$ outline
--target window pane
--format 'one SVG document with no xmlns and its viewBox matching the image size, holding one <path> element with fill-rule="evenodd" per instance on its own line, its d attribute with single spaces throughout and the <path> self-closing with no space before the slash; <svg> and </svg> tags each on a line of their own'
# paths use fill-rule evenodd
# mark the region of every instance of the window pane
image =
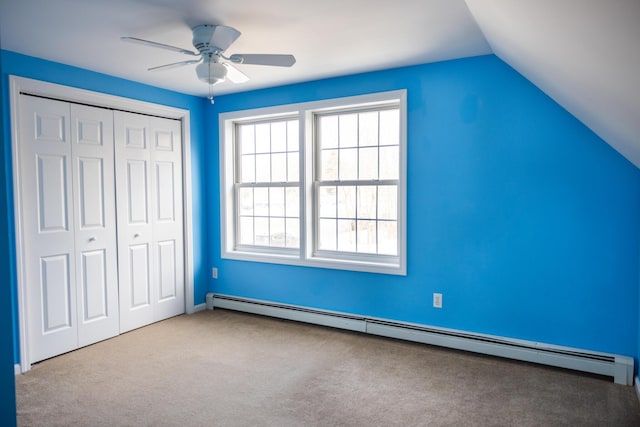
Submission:
<svg viewBox="0 0 640 427">
<path fill-rule="evenodd" d="M 265 217 L 269 215 L 269 201 L 268 196 L 269 198 L 268 188 L 254 188 L 254 216 L 263 216 Z"/>
<path fill-rule="evenodd" d="M 338 180 L 338 150 L 323 150 L 321 154 L 321 180 Z"/>
<path fill-rule="evenodd" d="M 292 120 L 287 122 L 287 151 L 299 151 L 299 128 L 297 120 Z"/>
<path fill-rule="evenodd" d="M 321 116 L 319 120 L 319 129 L 320 147 L 321 149 L 334 148 L 338 148 L 338 116 Z"/>
<path fill-rule="evenodd" d="M 358 186 L 358 202 L 357 215 L 359 219 L 376 219 L 376 194 L 377 186 Z"/>
<path fill-rule="evenodd" d="M 379 186 L 378 189 L 378 219 L 382 219 L 397 220 L 397 186 Z"/>
<path fill-rule="evenodd" d="M 298 248 L 299 246 L 300 224 L 299 219 L 295 218 L 286 218 L 286 224 L 285 243 L 286 247 Z"/>
<path fill-rule="evenodd" d="M 280 121 L 282 122 L 275 122 L 271 124 L 271 152 L 285 152 L 287 149 L 287 126 L 286 122 Z"/>
<path fill-rule="evenodd" d="M 284 187 L 276 187 L 274 188 L 270 188 L 269 191 L 270 198 L 269 203 L 270 206 L 269 213 L 270 216 L 284 217 L 285 213 L 285 204 Z"/>
<path fill-rule="evenodd" d="M 397 221 L 378 221 L 378 253 L 388 255 L 398 255 L 397 246 Z"/>
<path fill-rule="evenodd" d="M 359 179 L 366 180 L 372 180 L 378 178 L 378 147 L 372 147 L 370 148 L 363 148 L 359 149 Z"/>
<path fill-rule="evenodd" d="M 338 220 L 338 245 L 337 250 L 342 251 L 355 252 L 356 248 L 356 226 L 355 228 L 356 220 Z"/>
<path fill-rule="evenodd" d="M 336 219 L 319 219 L 318 241 L 318 248 L 321 250 L 336 250 Z"/>
<path fill-rule="evenodd" d="M 240 150 L 241 154 L 250 154 L 255 152 L 254 133 L 254 125 L 243 125 L 239 127 L 239 135 L 241 148 Z"/>
<path fill-rule="evenodd" d="M 255 229 L 254 230 L 254 239 L 256 245 L 268 246 L 270 241 L 269 236 L 269 222 L 268 218 L 260 218 L 256 217 L 254 224 Z"/>
<path fill-rule="evenodd" d="M 345 115 L 339 115 L 339 144 L 340 148 L 351 147 L 357 147 L 358 131 L 358 114 L 347 114 Z"/>
<path fill-rule="evenodd" d="M 261 154 L 256 156 L 256 182 L 270 182 L 270 154 Z"/>
<path fill-rule="evenodd" d="M 399 112 L 398 108 L 393 110 L 384 110 L 380 112 L 380 145 L 399 145 Z"/>
<path fill-rule="evenodd" d="M 392 146 L 390 147 L 380 147 L 380 179 L 399 179 L 399 146 Z"/>
<path fill-rule="evenodd" d="M 370 111 L 318 117 L 321 155 L 319 180 L 324 181 L 375 181 L 380 179 L 395 180 L 399 178 L 399 109 L 388 110 L 384 109 L 379 111 Z M 318 193 L 318 214 L 323 218 L 331 218 L 337 215 L 337 251 L 365 253 L 379 253 L 379 234 L 378 225 L 380 219 L 389 220 L 385 222 L 385 254 L 397 251 L 397 186 L 380 186 L 373 185 L 351 186 L 340 185 L 334 188 L 338 194 L 329 193 L 329 187 L 320 186 Z M 334 148 L 337 128 L 337 150 Z"/>
<path fill-rule="evenodd" d="M 237 240 L 239 244 L 294 248 L 299 247 L 300 236 L 299 203 L 299 187 L 242 187 L 237 190 L 239 203 L 238 236 Z M 290 217 L 285 219 L 285 213 Z"/>
<path fill-rule="evenodd" d="M 267 153 L 271 151 L 270 144 L 270 124 L 268 123 L 261 124 L 255 125 L 255 143 L 256 153 Z"/>
<path fill-rule="evenodd" d="M 259 187 L 239 187 L 236 194 L 237 201 L 238 231 L 237 240 L 240 244 L 298 248 L 300 237 L 300 203 L 299 188 L 279 186 Z M 296 119 L 290 120 L 237 125 L 239 165 L 240 169 L 238 181 L 242 183 L 272 183 L 299 182 L 299 125 Z"/>
<path fill-rule="evenodd" d="M 338 217 L 344 219 L 351 218 L 355 218 L 356 214 L 356 186 L 339 186 L 338 189 Z"/>
<path fill-rule="evenodd" d="M 339 159 L 339 180 L 353 180 L 357 179 L 357 151 L 359 150 L 355 149 L 341 149 Z"/>
<path fill-rule="evenodd" d="M 299 155 L 298 151 L 293 153 L 287 153 L 287 175 L 288 173 L 287 180 L 289 182 L 295 182 L 299 181 Z"/>
<path fill-rule="evenodd" d="M 299 217 L 299 202 L 300 204 L 299 195 L 299 189 L 296 187 L 286 187 L 286 217 Z"/>
<path fill-rule="evenodd" d="M 254 244 L 253 217 L 240 217 L 239 226 L 239 233 L 238 242 L 241 244 L 251 245 Z"/>
<path fill-rule="evenodd" d="M 271 154 L 271 172 L 272 170 L 271 178 L 271 182 L 285 182 L 286 180 L 287 167 L 286 162 L 286 153 L 281 153 L 277 154 Z"/>
<path fill-rule="evenodd" d="M 363 113 L 359 114 L 359 146 L 378 146 L 378 111 Z"/>
<path fill-rule="evenodd" d="M 361 253 L 376 253 L 377 250 L 376 245 L 377 240 L 376 225 L 376 221 L 359 220 L 357 223 L 357 251 Z"/>
<path fill-rule="evenodd" d="M 238 182 L 244 183 L 255 182 L 255 155 L 243 155 L 241 161 L 242 162 L 241 167 L 241 176 Z"/>
<path fill-rule="evenodd" d="M 327 218 L 336 218 L 336 187 L 330 186 L 320 186 L 319 189 L 319 213 L 320 217 Z"/>
<path fill-rule="evenodd" d="M 276 247 L 285 247 L 285 222 L 284 218 L 270 218 L 270 245 Z"/>
<path fill-rule="evenodd" d="M 253 188 L 239 188 L 239 214 L 242 215 L 249 215 L 249 216 L 253 215 Z"/>
</svg>

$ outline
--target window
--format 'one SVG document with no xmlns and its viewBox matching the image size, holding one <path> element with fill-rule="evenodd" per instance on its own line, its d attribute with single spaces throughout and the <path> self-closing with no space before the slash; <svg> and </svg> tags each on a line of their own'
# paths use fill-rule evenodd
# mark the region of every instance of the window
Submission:
<svg viewBox="0 0 640 427">
<path fill-rule="evenodd" d="M 394 274 L 406 274 L 406 99 L 405 90 L 255 110 L 220 114 L 221 197 L 222 257 L 226 258 Z"/>
<path fill-rule="evenodd" d="M 241 123 L 235 124 L 237 162 L 235 175 L 236 225 L 236 247 L 247 250 L 251 247 L 286 248 L 300 248 L 300 215 L 299 146 L 298 119 L 277 119 L 279 120 Z"/>
<path fill-rule="evenodd" d="M 329 251 L 351 253 L 362 253 L 398 256 L 398 208 L 397 199 L 399 180 L 399 106 L 367 110 L 357 109 L 351 112 L 318 114 L 315 118 L 316 173 L 314 202 L 317 207 L 317 239 L 316 252 Z"/>
</svg>

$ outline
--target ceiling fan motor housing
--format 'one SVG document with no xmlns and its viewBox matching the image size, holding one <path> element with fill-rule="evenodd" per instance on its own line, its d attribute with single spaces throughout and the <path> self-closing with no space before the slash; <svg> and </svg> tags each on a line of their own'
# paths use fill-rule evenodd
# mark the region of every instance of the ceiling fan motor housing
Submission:
<svg viewBox="0 0 640 427">
<path fill-rule="evenodd" d="M 193 33 L 193 45 L 199 52 L 203 53 L 208 51 L 211 40 L 212 41 L 213 36 L 216 26 L 212 25 L 206 24 L 197 26 L 192 29 Z"/>
</svg>

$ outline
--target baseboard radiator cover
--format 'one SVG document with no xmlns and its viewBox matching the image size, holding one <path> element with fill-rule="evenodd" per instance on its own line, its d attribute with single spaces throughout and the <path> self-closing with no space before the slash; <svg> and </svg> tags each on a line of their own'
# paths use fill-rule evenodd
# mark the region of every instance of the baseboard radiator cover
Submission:
<svg viewBox="0 0 640 427">
<path fill-rule="evenodd" d="M 449 348 L 574 370 L 612 377 L 616 384 L 633 386 L 634 361 L 632 357 L 534 342 L 436 327 L 325 310 L 316 309 L 261 300 L 218 294 L 214 294 L 213 301 L 215 307 L 325 326 Z"/>
</svg>

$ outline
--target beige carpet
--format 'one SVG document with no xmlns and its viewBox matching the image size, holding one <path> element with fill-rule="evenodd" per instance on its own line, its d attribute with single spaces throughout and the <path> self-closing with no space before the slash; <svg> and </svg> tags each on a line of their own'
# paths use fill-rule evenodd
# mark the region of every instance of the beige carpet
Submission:
<svg viewBox="0 0 640 427">
<path fill-rule="evenodd" d="M 28 373 L 16 377 L 18 424 L 24 426 L 433 426 L 640 426 L 640 405 L 632 387 L 615 385 L 611 380 L 572 372 L 315 326 L 216 309 L 189 316 L 179 316 L 37 364 Z"/>
</svg>

